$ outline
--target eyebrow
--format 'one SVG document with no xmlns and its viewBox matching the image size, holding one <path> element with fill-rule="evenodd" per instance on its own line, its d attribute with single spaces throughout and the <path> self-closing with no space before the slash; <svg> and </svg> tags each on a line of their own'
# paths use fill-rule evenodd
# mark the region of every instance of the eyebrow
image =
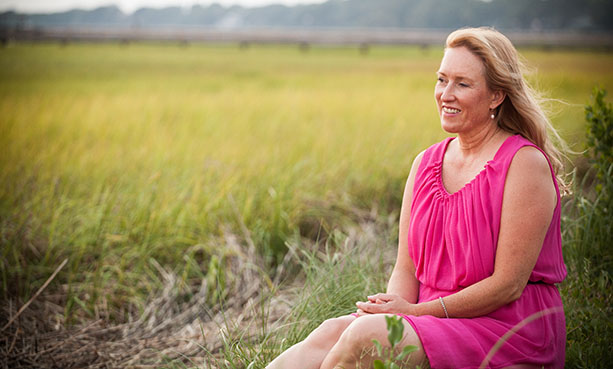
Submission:
<svg viewBox="0 0 613 369">
<path fill-rule="evenodd" d="M 467 81 L 472 83 L 476 82 L 472 79 L 464 76 L 458 76 L 456 79 L 460 81 Z M 436 74 L 439 75 L 446 77 L 447 77 L 447 74 L 443 73 L 445 72 L 437 71 Z"/>
</svg>

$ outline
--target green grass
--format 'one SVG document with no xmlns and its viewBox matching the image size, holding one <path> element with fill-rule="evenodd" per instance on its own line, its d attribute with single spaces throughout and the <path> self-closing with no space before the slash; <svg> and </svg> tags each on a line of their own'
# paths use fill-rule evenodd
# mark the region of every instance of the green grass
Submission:
<svg viewBox="0 0 613 369">
<path fill-rule="evenodd" d="M 344 315 L 354 310 L 354 302 L 363 300 L 366 295 L 383 290 L 393 262 L 397 230 L 393 222 L 376 229 L 374 233 L 358 233 L 358 238 L 335 232 L 328 247 L 310 247 L 302 245 L 293 248 L 302 250 L 296 258 L 302 284 L 297 288 L 284 293 L 284 298 L 291 307 L 288 313 L 273 325 L 268 323 L 266 318 L 275 296 L 282 294 L 275 290 L 269 295 L 264 294 L 261 311 L 253 320 L 262 324 L 261 333 L 253 337 L 244 337 L 245 326 L 238 325 L 231 320 L 226 321 L 224 345 L 214 355 L 209 353 L 208 362 L 203 368 L 248 369 L 262 368 L 278 355 L 292 345 L 302 340 L 325 319 Z M 564 256 L 568 271 L 568 277 L 559 287 L 563 300 L 567 325 L 566 368 L 607 368 L 613 358 L 609 343 L 613 340 L 613 308 L 610 303 L 613 298 L 611 273 L 611 204 L 604 204 L 602 200 L 613 190 L 613 166 L 609 166 L 608 174 L 599 181 L 605 190 L 596 196 L 593 191 L 594 184 L 582 178 L 576 179 L 572 184 L 574 196 L 564 199 L 562 227 Z M 176 360 L 167 364 L 169 368 L 185 367 Z M 601 212 L 608 208 L 608 215 Z"/>
<path fill-rule="evenodd" d="M 280 292 L 272 290 L 270 295 L 264 295 L 260 311 L 253 320 L 262 324 L 259 333 L 252 337 L 245 337 L 247 330 L 244 323 L 238 324 L 231 320 L 225 321 L 224 332 L 224 346 L 214 355 L 208 355 L 209 367 L 234 369 L 245 368 L 251 364 L 253 368 L 263 368 L 283 351 L 302 340 L 326 319 L 346 315 L 355 312 L 355 302 L 362 300 L 370 292 L 383 290 L 387 282 L 387 276 L 391 270 L 390 262 L 395 254 L 391 234 L 384 234 L 365 232 L 355 238 L 336 230 L 324 244 L 291 243 L 292 261 L 301 277 L 298 284 L 294 283 L 290 288 L 286 287 L 282 294 L 288 299 L 282 302 L 272 299 Z M 273 304 L 289 304 L 291 309 L 274 326 L 268 325 L 267 316 Z"/>
<path fill-rule="evenodd" d="M 141 307 L 145 296 L 160 286 L 151 259 L 180 274 L 186 287 L 203 277 L 216 278 L 220 272 L 213 260 L 224 260 L 221 238 L 228 233 L 240 234 L 244 224 L 268 265 L 277 264 L 286 250 L 285 242 L 298 234 L 313 239 L 355 219 L 360 211 L 378 208 L 381 215 L 396 212 L 411 162 L 416 153 L 445 136 L 439 126 L 433 98 L 433 85 L 442 50 L 392 47 L 372 48 L 366 57 L 353 48 L 311 48 L 306 54 L 291 46 L 262 46 L 242 50 L 234 46 L 179 46 L 148 44 L 71 44 L 64 48 L 54 44 L 17 44 L 0 50 L 0 187 L 1 297 L 28 299 L 66 257 L 70 261 L 49 288 L 65 295 L 66 316 L 98 317 L 101 304 L 108 308 L 109 319 L 125 320 L 131 306 Z M 553 103 L 554 123 L 578 150 L 582 148 L 584 104 L 593 84 L 613 87 L 612 54 L 598 52 L 526 51 L 525 57 L 538 71 L 529 78 L 553 97 L 568 104 Z"/>
</svg>

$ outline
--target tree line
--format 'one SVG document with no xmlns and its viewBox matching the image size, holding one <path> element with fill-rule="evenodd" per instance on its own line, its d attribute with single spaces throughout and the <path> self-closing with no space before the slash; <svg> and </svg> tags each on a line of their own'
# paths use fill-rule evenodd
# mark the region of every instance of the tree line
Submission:
<svg viewBox="0 0 613 369">
<path fill-rule="evenodd" d="M 372 28 L 420 28 L 451 29 L 467 26 L 493 26 L 502 30 L 544 31 L 549 30 L 613 31 L 613 1 L 607 0 L 395 0 L 330 0 L 324 3 L 292 6 L 274 5 L 250 8 L 239 6 L 224 6 L 213 4 L 208 6 L 196 5 L 191 7 L 141 8 L 130 14 L 123 13 L 117 6 L 108 6 L 90 10 L 73 9 L 69 11 L 46 14 L 27 14 L 10 11 L 0 13 L 0 27 L 8 28 L 69 27 L 115 27 L 138 28 L 177 27 L 216 27 L 225 28 L 258 27 L 326 28 L 331 27 Z"/>
</svg>

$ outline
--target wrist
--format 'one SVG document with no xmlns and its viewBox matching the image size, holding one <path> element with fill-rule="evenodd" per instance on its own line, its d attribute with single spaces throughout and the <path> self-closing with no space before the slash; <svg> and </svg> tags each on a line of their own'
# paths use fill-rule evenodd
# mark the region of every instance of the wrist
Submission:
<svg viewBox="0 0 613 369">
<path fill-rule="evenodd" d="M 408 302 L 407 303 L 404 309 L 403 310 L 402 314 L 407 315 L 416 316 L 420 315 L 419 312 L 419 304 L 416 304 Z"/>
<path fill-rule="evenodd" d="M 449 316 L 448 311 L 446 307 L 445 303 L 443 299 L 443 297 L 439 297 L 438 299 L 443 309 L 444 314 L 447 319 L 449 319 Z"/>
<path fill-rule="evenodd" d="M 414 304 L 411 304 L 410 309 L 411 311 L 409 315 L 418 316 L 427 315 L 438 316 L 440 310 L 442 310 L 439 300 L 435 299 L 427 302 L 423 302 Z"/>
</svg>

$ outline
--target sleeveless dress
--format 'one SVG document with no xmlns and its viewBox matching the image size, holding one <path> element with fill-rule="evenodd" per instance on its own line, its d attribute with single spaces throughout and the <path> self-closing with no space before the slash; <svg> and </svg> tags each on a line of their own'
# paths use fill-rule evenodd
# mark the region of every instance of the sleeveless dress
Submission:
<svg viewBox="0 0 613 369">
<path fill-rule="evenodd" d="M 514 155 L 521 147 L 532 146 L 542 150 L 520 135 L 508 137 L 498 150 L 495 156 L 473 180 L 451 195 L 443 186 L 441 174 L 443 157 L 452 137 L 434 145 L 425 151 L 415 177 L 408 242 L 410 255 L 416 267 L 416 276 L 420 283 L 418 302 L 429 301 L 455 293 L 493 274 L 495 256 L 500 225 L 502 201 L 506 175 Z M 525 289 L 519 299 L 481 317 L 443 319 L 432 316 L 403 316 L 412 326 L 420 338 L 432 368 L 479 368 L 482 363 L 488 368 L 499 368 L 522 363 L 529 363 L 550 368 L 564 368 L 566 335 L 564 314 L 560 295 L 555 285 L 566 277 L 566 268 L 562 259 L 560 221 L 560 194 L 553 170 L 549 164 L 557 193 L 557 204 L 539 256 Z"/>
</svg>

